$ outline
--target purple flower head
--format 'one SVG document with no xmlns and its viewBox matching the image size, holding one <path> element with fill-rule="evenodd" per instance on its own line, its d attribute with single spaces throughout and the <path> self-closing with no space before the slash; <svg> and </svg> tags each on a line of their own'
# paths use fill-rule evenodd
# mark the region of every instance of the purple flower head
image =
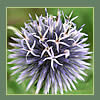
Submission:
<svg viewBox="0 0 100 100">
<path fill-rule="evenodd" d="M 69 16 L 66 15 L 58 9 L 57 16 L 53 16 L 48 14 L 47 9 L 45 9 L 45 16 L 40 16 L 38 17 L 35 13 L 36 19 L 37 20 L 33 20 L 31 15 L 29 14 L 30 19 L 29 23 L 23 23 L 25 24 L 25 28 L 21 27 L 21 31 L 20 31 L 14 27 L 10 26 L 7 28 L 13 30 L 16 35 L 18 36 L 18 38 L 10 37 L 17 43 L 8 43 L 12 46 L 16 48 L 8 50 L 13 53 L 8 56 L 10 58 L 16 58 L 10 62 L 7 63 L 10 64 L 15 64 L 17 65 L 10 68 L 12 70 L 16 70 L 10 75 L 13 75 L 17 73 L 21 73 L 20 74 L 16 81 L 20 84 L 25 80 L 29 79 L 30 81 L 27 87 L 26 88 L 27 92 L 36 82 L 37 85 L 36 92 L 35 92 L 37 95 L 42 87 L 44 90 L 44 94 L 49 94 L 51 89 L 52 94 L 57 94 L 58 89 L 62 95 L 64 90 L 65 91 L 72 91 L 72 88 L 76 90 L 76 88 L 74 84 L 77 83 L 77 79 L 84 81 L 83 75 L 87 76 L 87 74 L 83 71 L 86 69 L 90 69 L 90 67 L 87 67 L 91 64 L 86 62 L 86 60 L 91 58 L 88 46 L 90 44 L 86 44 L 87 38 L 88 35 L 82 32 L 84 24 L 77 31 L 77 27 L 75 23 L 73 22 L 78 16 L 71 18 L 71 17 L 73 13 L 72 11 Z M 63 22 L 61 18 L 62 18 L 63 16 L 64 22 Z"/>
</svg>

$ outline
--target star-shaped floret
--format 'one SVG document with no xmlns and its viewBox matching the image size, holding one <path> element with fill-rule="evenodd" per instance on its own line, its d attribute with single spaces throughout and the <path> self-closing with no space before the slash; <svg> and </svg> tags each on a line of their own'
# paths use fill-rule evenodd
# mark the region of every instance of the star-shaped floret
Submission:
<svg viewBox="0 0 100 100">
<path fill-rule="evenodd" d="M 73 38 L 74 43 L 71 45 L 76 46 L 77 46 L 81 48 L 82 48 L 84 47 L 79 44 L 81 44 L 87 40 L 89 38 L 85 38 L 80 41 L 78 40 L 81 38 L 77 38 L 75 41 Z M 79 42 L 78 43 L 78 41 L 79 41 Z"/>
<path fill-rule="evenodd" d="M 39 57 L 39 55 L 36 55 L 33 51 L 36 44 L 36 42 L 35 40 L 33 44 L 31 48 L 28 42 L 29 41 L 26 41 L 26 46 L 27 44 L 28 49 L 25 49 L 24 46 L 22 50 L 28 51 L 27 52 L 26 57 L 26 62 L 27 60 L 27 58 L 30 52 L 33 56 Z"/>
<path fill-rule="evenodd" d="M 48 32 L 48 28 L 43 35 L 43 37 L 40 31 L 39 34 L 40 32 L 40 36 L 36 35 L 33 35 L 35 38 L 36 36 L 37 40 L 38 38 L 40 43 L 47 39 L 46 36 Z"/>
<path fill-rule="evenodd" d="M 74 28 L 66 28 L 66 30 L 65 31 L 61 33 L 61 37 L 62 35 L 64 36 L 60 38 L 63 39 L 64 39 L 69 37 L 74 34 L 76 35 L 77 34 L 76 30 L 76 26 L 72 27 Z"/>
<path fill-rule="evenodd" d="M 29 37 L 31 35 L 35 35 L 37 33 L 30 33 L 30 34 L 29 36 L 28 34 L 28 33 L 25 29 L 21 27 L 22 30 L 24 35 L 22 41 L 21 40 L 21 44 L 24 48 L 23 44 L 24 40 L 26 43 L 29 39 Z"/>
<path fill-rule="evenodd" d="M 25 40 L 26 38 L 28 40 L 29 39 L 27 33 L 27 31 L 23 28 L 21 28 L 23 32 L 23 33 L 18 30 L 17 28 L 10 26 L 7 28 L 13 30 L 16 35 L 21 38 Z M 24 36 L 23 37 L 23 35 L 24 35 Z"/>
<path fill-rule="evenodd" d="M 22 38 L 21 44 L 23 48 L 24 46 L 23 45 L 23 41 L 28 41 L 29 40 L 29 36 L 27 31 L 22 27 L 21 28 L 23 32 L 23 33 L 18 30 L 17 28 L 10 26 L 7 28 L 13 30 L 16 35 L 21 38 Z M 30 33 L 30 35 L 35 35 L 37 33 Z M 16 38 L 12 38 L 14 40 L 18 40 Z"/>
<path fill-rule="evenodd" d="M 58 53 L 59 51 L 59 45 L 61 44 L 66 46 L 69 47 L 69 45 L 67 43 L 63 42 L 60 41 L 64 39 L 67 37 L 61 38 L 62 33 L 58 38 L 57 32 L 56 34 L 55 32 L 56 40 L 49 40 L 46 42 L 54 42 L 56 45 Z"/>
<path fill-rule="evenodd" d="M 73 23 L 74 20 L 79 17 L 78 16 L 74 17 L 71 19 L 71 17 L 73 13 L 73 11 L 72 11 L 69 16 L 66 15 L 67 19 L 65 18 L 63 11 L 62 11 L 62 14 L 64 18 L 64 24 L 63 23 L 64 33 L 66 33 L 68 29 L 71 29 L 72 28 L 72 24 L 73 26 L 76 26 L 76 24 Z M 67 19 L 69 19 L 67 20 Z"/>
<path fill-rule="evenodd" d="M 76 16 L 71 19 L 71 17 L 73 13 L 73 10 L 68 17 L 66 14 L 66 16 L 70 23 L 76 19 L 77 18 L 79 17 L 77 16 Z"/>
<path fill-rule="evenodd" d="M 83 24 L 80 28 L 79 30 L 72 31 L 73 34 L 72 35 L 74 38 L 69 38 L 68 40 L 72 40 L 74 43 L 73 42 L 72 46 L 77 46 L 81 48 L 84 48 L 79 44 L 81 44 L 87 40 L 89 38 L 85 38 L 80 41 L 79 41 L 82 36 L 89 36 L 87 34 L 79 32 L 82 31 L 83 28 L 85 24 Z M 75 38 L 77 38 L 75 41 L 74 37 Z"/>
<path fill-rule="evenodd" d="M 51 66 L 54 72 L 54 63 L 55 61 L 58 65 L 63 66 L 63 64 L 62 64 L 57 61 L 57 57 L 58 58 L 64 55 L 65 54 L 61 55 L 62 54 L 55 56 L 54 57 L 54 53 L 52 47 L 51 50 L 51 56 L 44 59 L 43 61 L 50 60 L 51 60 Z"/>
</svg>

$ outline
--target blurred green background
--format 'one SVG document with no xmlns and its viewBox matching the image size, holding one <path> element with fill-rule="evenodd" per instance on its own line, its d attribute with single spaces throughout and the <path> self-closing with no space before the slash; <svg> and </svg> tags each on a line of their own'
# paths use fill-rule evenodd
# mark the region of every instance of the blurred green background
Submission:
<svg viewBox="0 0 100 100">
<path fill-rule="evenodd" d="M 77 25 L 77 30 L 81 25 L 86 24 L 83 29 L 83 32 L 88 34 L 88 39 L 87 43 L 90 43 L 90 51 L 94 52 L 93 51 L 93 8 L 59 8 L 59 9 L 64 12 L 65 15 L 69 15 L 72 10 L 73 10 L 74 13 L 73 13 L 72 17 L 76 16 L 80 16 L 74 21 Z M 21 28 L 19 27 L 24 27 L 24 22 L 28 23 L 29 17 L 29 13 L 31 14 L 33 19 L 35 20 L 35 12 L 39 17 L 42 13 L 43 16 L 45 16 L 45 13 L 44 8 L 7 8 L 7 26 L 14 26 L 20 30 Z M 19 74 L 13 75 L 15 76 L 10 76 L 10 75 L 13 71 L 12 72 L 9 68 L 13 66 L 14 64 L 10 65 L 7 65 L 7 94 L 34 94 L 36 87 L 37 86 L 32 86 L 28 92 L 25 91 L 25 89 L 29 81 L 30 80 L 25 80 L 25 82 L 24 82 L 20 85 L 19 86 L 16 82 L 16 80 Z M 93 93 L 93 67 L 94 69 L 93 62 L 93 57 L 92 59 L 87 61 L 91 63 L 91 70 L 86 70 L 86 72 L 88 75 L 88 77 L 83 77 L 85 78 L 85 82 L 79 81 L 78 79 L 78 84 L 75 84 L 77 88 L 76 92 L 74 89 L 72 92 L 68 91 L 67 93 L 65 91 L 64 94 L 94 94 Z M 11 40 L 10 37 L 16 37 L 14 33 L 10 30 L 7 30 L 7 49 L 13 48 L 8 45 L 9 42 L 15 42 Z M 58 8 L 47 8 L 49 14 L 52 15 L 57 15 L 57 10 Z M 43 92 L 43 89 L 41 89 L 40 94 L 44 93 Z M 10 53 L 11 52 L 7 52 L 7 57 Z M 8 63 L 11 59 L 7 59 Z M 59 95 L 59 90 L 58 93 Z M 91 56 L 93 56 L 92 54 Z"/>
</svg>

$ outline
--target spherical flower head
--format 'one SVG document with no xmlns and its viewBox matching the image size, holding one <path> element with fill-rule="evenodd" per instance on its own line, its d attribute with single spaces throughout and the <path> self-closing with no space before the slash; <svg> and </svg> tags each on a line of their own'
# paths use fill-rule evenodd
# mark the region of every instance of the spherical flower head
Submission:
<svg viewBox="0 0 100 100">
<path fill-rule="evenodd" d="M 73 22 L 78 16 L 71 18 L 73 11 L 71 12 L 69 16 L 66 15 L 58 9 L 57 16 L 53 16 L 48 14 L 46 7 L 45 10 L 45 16 L 40 16 L 38 17 L 35 13 L 36 19 L 37 20 L 33 20 L 31 14 L 28 15 L 30 19 L 29 23 L 23 23 L 25 24 L 25 28 L 21 27 L 21 31 L 20 31 L 14 27 L 8 25 L 8 29 L 10 29 L 14 31 L 14 32 L 18 37 L 19 38 L 10 37 L 17 43 L 8 43 L 12 46 L 16 48 L 8 50 L 13 53 L 8 56 L 10 58 L 16 59 L 9 62 L 7 63 L 10 64 L 15 64 L 17 65 L 10 68 L 12 70 L 16 70 L 10 75 L 13 75 L 17 73 L 21 73 L 20 74 L 16 81 L 20 84 L 26 80 L 31 80 L 26 88 L 27 92 L 32 86 L 32 85 L 37 84 L 36 92 L 35 92 L 37 95 L 42 87 L 44 90 L 44 94 L 49 94 L 51 89 L 52 94 L 57 94 L 58 89 L 62 95 L 64 90 L 65 91 L 72 91 L 72 89 L 76 90 L 75 84 L 77 83 L 77 79 L 84 81 L 83 75 L 87 76 L 87 74 L 83 71 L 90 68 L 91 67 L 87 67 L 91 64 L 86 62 L 86 60 L 91 58 L 88 46 L 90 45 L 85 43 L 88 38 L 87 39 L 87 34 L 82 32 L 84 24 L 78 29 L 77 30 L 77 25 Z M 64 20 L 64 23 L 61 18 L 62 16 Z"/>
</svg>

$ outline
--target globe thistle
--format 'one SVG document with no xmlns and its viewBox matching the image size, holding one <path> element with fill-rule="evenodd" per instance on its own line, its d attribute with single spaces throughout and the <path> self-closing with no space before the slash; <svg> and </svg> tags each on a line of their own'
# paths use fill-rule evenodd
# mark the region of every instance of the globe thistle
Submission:
<svg viewBox="0 0 100 100">
<path fill-rule="evenodd" d="M 85 43 L 88 39 L 87 34 L 82 32 L 84 25 L 84 24 L 78 29 L 77 30 L 77 25 L 73 22 L 78 16 L 71 18 L 73 11 L 71 12 L 69 16 L 65 15 L 64 15 L 63 11 L 61 12 L 58 8 L 57 16 L 53 16 L 48 14 L 47 9 L 45 9 L 45 16 L 40 16 L 38 17 L 35 13 L 36 19 L 37 20 L 33 20 L 31 15 L 29 13 L 29 19 L 30 17 L 29 23 L 23 23 L 25 24 L 25 28 L 21 27 L 21 31 L 20 31 L 16 28 L 8 25 L 8 29 L 10 29 L 14 31 L 14 32 L 18 37 L 19 38 L 10 37 L 17 43 L 9 43 L 12 47 L 16 47 L 13 49 L 8 50 L 13 53 L 8 56 L 8 58 L 12 58 L 15 59 L 10 62 L 7 63 L 10 64 L 17 64 L 9 69 L 14 70 L 16 70 L 10 75 L 13 75 L 17 73 L 21 73 L 20 74 L 16 81 L 19 85 L 20 84 L 26 80 L 31 80 L 26 88 L 27 92 L 32 86 L 32 85 L 36 84 L 37 86 L 35 94 L 36 93 L 37 95 L 42 87 L 44 90 L 44 94 L 49 94 L 51 89 L 52 94 L 57 94 L 58 89 L 62 95 L 64 90 L 65 91 L 72 91 L 72 89 L 76 90 L 75 84 L 77 83 L 77 79 L 84 81 L 83 75 L 86 76 L 88 75 L 84 72 L 86 69 L 90 69 L 89 65 L 91 64 L 85 61 L 91 58 L 88 46 L 90 45 Z"/>
</svg>

